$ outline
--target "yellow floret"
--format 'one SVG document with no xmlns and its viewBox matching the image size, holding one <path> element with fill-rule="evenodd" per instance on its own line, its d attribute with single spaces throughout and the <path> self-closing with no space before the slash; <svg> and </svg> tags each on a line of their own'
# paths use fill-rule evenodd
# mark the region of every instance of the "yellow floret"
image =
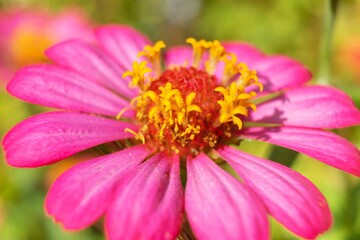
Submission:
<svg viewBox="0 0 360 240">
<path fill-rule="evenodd" d="M 146 74 L 152 72 L 152 69 L 147 67 L 147 61 L 142 61 L 141 63 L 135 62 L 133 62 L 132 68 L 134 69 L 131 71 L 127 71 L 121 76 L 124 78 L 128 77 L 129 75 L 132 79 L 130 83 L 129 82 L 129 87 L 132 88 L 138 87 L 140 89 L 144 91 L 147 87 L 146 76 Z"/>
<path fill-rule="evenodd" d="M 143 48 L 143 51 L 142 51 L 138 53 L 138 57 L 144 56 L 152 65 L 156 76 L 158 76 L 160 75 L 162 71 L 161 64 L 161 54 L 160 56 L 161 49 L 165 48 L 166 46 L 164 42 L 165 41 L 159 41 L 155 43 L 154 46 L 148 45 Z"/>
</svg>

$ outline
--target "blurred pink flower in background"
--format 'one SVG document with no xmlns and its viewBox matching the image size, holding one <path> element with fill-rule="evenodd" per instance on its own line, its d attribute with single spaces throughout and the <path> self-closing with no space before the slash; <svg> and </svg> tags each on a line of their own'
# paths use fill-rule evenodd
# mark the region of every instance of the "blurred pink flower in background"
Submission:
<svg viewBox="0 0 360 240">
<path fill-rule="evenodd" d="M 351 74 L 354 79 L 358 80 L 359 84 L 360 82 L 360 36 L 352 36 L 350 39 L 350 37 L 343 41 L 341 45 L 337 55 L 336 54 L 336 58 L 338 65 L 342 67 L 341 68 L 336 70 L 344 70 Z"/>
<path fill-rule="evenodd" d="M 43 51 L 50 46 L 62 41 L 73 38 L 79 38 L 87 41 L 91 41 L 93 36 L 90 23 L 79 9 L 71 9 L 65 10 L 57 14 L 45 11 L 32 9 L 22 9 L 17 10 L 8 10 L 0 13 L 0 86 L 10 80 L 13 75 L 18 68 L 28 64 L 44 62 L 48 61 Z"/>
<path fill-rule="evenodd" d="M 119 151 L 78 164 L 59 177 L 49 191 L 46 202 L 47 211 L 68 229 L 82 229 L 92 224 L 105 214 L 105 231 L 109 239 L 175 239 L 179 233 L 185 213 L 197 239 L 269 239 L 269 214 L 291 231 L 304 238 L 315 238 L 331 226 L 331 214 L 325 199 L 316 187 L 302 175 L 280 164 L 248 154 L 228 145 L 247 139 L 263 141 L 295 150 L 354 175 L 360 176 L 360 152 L 352 143 L 324 129 L 347 127 L 360 124 L 360 113 L 346 94 L 332 87 L 304 85 L 311 79 L 311 74 L 301 63 L 284 56 L 267 56 L 249 44 L 188 39 L 193 48 L 183 46 L 168 48 L 164 59 L 166 70 L 162 70 L 160 50 L 166 46 L 161 40 L 153 46 L 145 36 L 130 27 L 111 25 L 95 29 L 99 46 L 76 40 L 66 41 L 47 50 L 47 55 L 56 63 L 30 66 L 21 69 L 6 88 L 14 96 L 32 103 L 67 110 L 39 114 L 21 122 L 8 132 L 3 141 L 7 162 L 15 167 L 36 167 L 54 163 L 83 150 L 114 141 L 121 146 Z M 238 174 L 242 181 L 233 177 L 214 162 L 220 159 L 227 161 Z M 180 177 L 180 162 L 186 165 L 187 178 L 184 195 Z M 275 93 L 271 99 L 263 98 Z"/>
</svg>

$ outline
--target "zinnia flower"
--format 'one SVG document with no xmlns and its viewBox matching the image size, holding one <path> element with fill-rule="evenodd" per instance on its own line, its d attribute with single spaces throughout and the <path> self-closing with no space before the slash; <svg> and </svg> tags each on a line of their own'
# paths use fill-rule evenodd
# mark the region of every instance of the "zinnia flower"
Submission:
<svg viewBox="0 0 360 240">
<path fill-rule="evenodd" d="M 360 78 L 359 79 L 360 69 L 360 36 L 349 36 L 349 39 L 344 40 L 340 46 L 339 45 L 338 53 L 336 56 L 337 63 L 340 67 L 339 70 L 345 71 L 348 75 L 350 74 L 351 79 L 356 79 L 359 84 Z"/>
<path fill-rule="evenodd" d="M 111 143 L 118 146 L 119 150 L 79 164 L 70 169 L 56 180 L 46 198 L 46 210 L 67 229 L 82 229 L 92 224 L 105 214 L 105 228 L 108 239 L 175 239 L 179 233 L 185 213 L 197 239 L 269 239 L 269 214 L 292 232 L 304 238 L 315 238 L 330 227 L 332 220 L 327 202 L 317 188 L 302 175 L 280 164 L 246 153 L 229 144 L 239 144 L 246 139 L 263 141 L 298 151 L 349 173 L 360 176 L 360 151 L 348 141 L 324 129 L 341 128 L 359 124 L 360 114 L 348 96 L 333 87 L 303 85 L 311 79 L 309 71 L 296 61 L 284 56 L 267 56 L 248 44 L 188 39 L 190 46 L 169 47 L 162 59 L 161 51 L 166 45 L 161 41 L 153 44 L 144 36 L 130 27 L 110 25 L 96 29 L 97 46 L 73 39 L 55 46 L 45 52 L 55 63 L 30 66 L 21 69 L 7 86 L 7 90 L 13 95 L 28 102 L 65 110 L 39 114 L 23 121 L 8 132 L 3 141 L 7 162 L 15 167 L 36 167 L 50 164 L 92 147 Z M 225 161 L 238 173 L 240 181 L 222 169 L 217 163 Z M 184 171 L 183 184 L 180 175 Z"/>
<path fill-rule="evenodd" d="M 86 40 L 92 40 L 92 30 L 89 22 L 80 11 L 69 9 L 62 12 L 57 15 L 50 15 L 45 11 L 28 9 L 26 10 L 9 10 L 0 13 L 0 75 L 0 81 L 9 81 L 17 68 L 34 63 L 48 61 L 43 52 L 48 48 L 56 43 L 73 38 L 80 38 Z"/>
</svg>

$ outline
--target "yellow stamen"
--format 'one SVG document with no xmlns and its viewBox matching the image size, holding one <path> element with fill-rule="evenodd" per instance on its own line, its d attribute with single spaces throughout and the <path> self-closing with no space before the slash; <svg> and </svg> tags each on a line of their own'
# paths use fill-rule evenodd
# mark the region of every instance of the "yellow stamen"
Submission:
<svg viewBox="0 0 360 240">
<path fill-rule="evenodd" d="M 217 63 L 223 58 L 226 53 L 225 49 L 218 40 L 213 40 L 215 41 L 209 42 L 209 58 L 205 63 L 205 68 L 206 70 L 209 74 L 213 74 L 215 71 Z"/>
<path fill-rule="evenodd" d="M 244 63 L 240 63 L 239 65 L 241 68 L 239 71 L 240 75 L 241 74 L 238 80 L 238 83 L 242 85 L 244 87 L 246 87 L 253 84 L 258 86 L 260 91 L 263 91 L 263 86 L 259 81 L 256 70 L 249 70 L 248 66 Z"/>
<path fill-rule="evenodd" d="M 212 133 L 208 133 L 210 134 L 202 139 L 206 142 L 208 142 L 209 146 L 211 147 L 215 147 L 215 146 L 217 142 L 217 138 L 216 134 Z"/>
<path fill-rule="evenodd" d="M 135 61 L 132 66 L 133 70 L 131 71 L 127 71 L 123 73 L 122 77 L 125 78 L 129 76 L 132 78 L 131 82 L 129 83 L 129 87 L 132 88 L 138 87 L 139 89 L 143 90 L 143 91 L 147 89 L 148 85 L 148 84 L 146 81 L 146 74 L 152 72 L 152 70 L 151 69 L 147 67 L 147 61 L 142 61 L 139 65 L 139 63 Z"/>
<path fill-rule="evenodd" d="M 238 60 L 236 55 L 232 53 L 229 54 L 225 55 L 224 55 L 221 60 L 225 62 L 223 77 L 222 81 L 223 85 L 227 85 L 231 78 L 232 78 L 237 74 L 240 72 L 240 67 L 238 63 Z"/>
<path fill-rule="evenodd" d="M 238 129 L 242 129 L 242 121 L 238 116 L 240 115 L 247 116 L 249 107 L 256 111 L 256 106 L 248 101 L 257 95 L 255 92 L 246 93 L 243 86 L 239 86 L 236 82 L 232 82 L 227 88 L 223 87 L 217 87 L 214 91 L 220 92 L 223 96 L 223 100 L 218 100 L 217 102 L 221 107 L 220 114 L 218 122 L 222 123 L 231 122 L 236 125 L 237 125 Z"/>
<path fill-rule="evenodd" d="M 161 64 L 161 60 L 160 55 L 161 49 L 165 48 L 166 46 L 164 42 L 162 41 L 158 41 L 152 46 L 148 45 L 143 48 L 143 51 L 142 51 L 138 53 L 138 57 L 144 56 L 152 65 L 155 73 L 156 75 L 156 77 L 160 75 L 162 71 Z"/>
<path fill-rule="evenodd" d="M 124 113 L 125 112 L 132 109 L 132 107 L 127 107 L 123 108 L 116 116 L 116 119 L 119 120 L 122 116 Z"/>
<path fill-rule="evenodd" d="M 125 132 L 133 134 L 135 137 L 135 139 L 140 140 L 141 140 L 141 141 L 144 145 L 145 141 L 145 138 L 143 134 L 142 133 L 138 133 L 128 128 L 125 128 L 124 132 L 125 130 Z"/>
<path fill-rule="evenodd" d="M 260 91 L 263 91 L 263 86 L 259 81 L 256 70 L 250 70 L 248 66 L 244 63 L 239 63 L 237 62 L 237 58 L 235 54 L 228 54 L 223 56 L 221 60 L 223 60 L 225 64 L 224 71 L 224 76 L 222 80 L 223 85 L 227 85 L 230 80 L 238 74 L 240 75 L 238 79 L 234 81 L 236 81 L 238 85 L 243 87 L 244 88 L 251 85 L 256 85 L 258 86 Z"/>
<path fill-rule="evenodd" d="M 182 137 L 188 135 L 189 135 L 188 139 L 192 140 L 194 139 L 196 135 L 200 133 L 200 126 L 196 126 L 196 127 L 192 125 L 188 124 L 187 127 L 184 132 L 181 133 L 181 135 Z"/>
<path fill-rule="evenodd" d="M 149 90 L 143 93 L 141 99 L 137 101 L 137 109 L 143 109 L 147 107 L 147 115 L 143 117 L 155 126 L 158 132 L 157 136 L 161 141 L 165 138 L 166 132 L 172 132 L 175 139 L 176 138 L 180 137 L 182 142 L 186 142 L 186 139 L 194 139 L 196 134 L 200 133 L 200 126 L 193 126 L 190 122 L 190 114 L 193 112 L 201 112 L 201 108 L 192 102 L 196 98 L 196 93 L 192 92 L 187 95 L 184 99 L 178 89 L 174 89 L 171 83 L 167 82 L 164 86 L 159 86 L 160 93 L 156 93 L 155 91 Z M 183 130 L 179 132 L 181 127 Z M 148 107 L 150 103 L 150 110 Z"/>
<path fill-rule="evenodd" d="M 193 49 L 193 67 L 198 68 L 200 64 L 201 60 L 206 49 L 208 49 L 210 46 L 210 42 L 203 40 L 204 39 L 197 41 L 196 39 L 192 38 L 188 38 L 187 40 L 186 38 L 186 43 L 188 43 L 192 45 Z"/>
<path fill-rule="evenodd" d="M 201 108 L 197 105 L 192 103 L 196 95 L 196 93 L 192 92 L 187 96 L 186 95 L 185 106 L 181 105 L 180 107 L 179 105 L 179 111 L 177 111 L 177 120 L 179 124 L 184 124 L 185 126 L 188 122 L 188 119 L 185 117 L 191 112 L 201 112 Z"/>
</svg>

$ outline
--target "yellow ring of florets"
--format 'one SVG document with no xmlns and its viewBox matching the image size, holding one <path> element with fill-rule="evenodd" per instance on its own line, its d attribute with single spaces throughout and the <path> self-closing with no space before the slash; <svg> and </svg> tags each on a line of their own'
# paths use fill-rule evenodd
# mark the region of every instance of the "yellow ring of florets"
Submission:
<svg viewBox="0 0 360 240">
<path fill-rule="evenodd" d="M 148 141 L 155 141 L 154 145 L 160 146 L 165 145 L 172 151 L 179 152 L 179 146 L 183 147 L 194 142 L 198 135 L 205 131 L 203 122 L 211 122 L 211 127 L 220 129 L 227 137 L 231 136 L 230 130 L 234 125 L 239 129 L 243 128 L 242 117 L 247 117 L 249 109 L 256 110 L 256 105 L 250 101 L 257 95 L 254 91 L 247 92 L 246 88 L 252 85 L 257 85 L 261 92 L 263 87 L 259 81 L 256 70 L 250 70 L 246 64 L 238 61 L 235 55 L 227 52 L 218 40 L 210 42 L 203 40 L 198 41 L 190 37 L 186 42 L 191 44 L 193 48 L 193 62 L 192 66 L 199 70 L 202 61 L 204 61 L 205 70 L 211 77 L 214 73 L 218 62 L 224 61 L 224 71 L 221 83 L 212 90 L 219 93 L 216 108 L 218 112 L 209 117 L 217 117 L 214 119 L 198 119 L 201 114 L 205 111 L 200 103 L 195 104 L 194 100 L 199 92 L 187 92 L 185 96 L 181 89 L 174 88 L 172 84 L 168 82 L 154 90 L 149 88 L 163 73 L 161 66 L 161 49 L 165 48 L 165 43 L 161 41 L 157 42 L 154 46 L 145 46 L 143 51 L 139 52 L 139 56 L 145 57 L 151 64 L 153 68 L 148 67 L 148 61 L 136 62 L 133 63 L 133 69 L 124 73 L 123 77 L 131 77 L 130 87 L 138 87 L 141 91 L 139 96 L 132 100 L 132 106 L 137 112 L 136 116 L 137 120 L 141 126 L 139 132 L 133 132 L 135 138 L 143 142 Z M 216 133 L 210 132 L 206 132 L 203 138 L 196 141 L 202 141 L 212 148 L 217 144 L 219 137 Z M 208 52 L 207 59 L 203 59 L 206 52 Z M 124 110 L 122 110 L 117 117 L 120 118 Z M 172 137 L 168 138 L 169 132 Z"/>
</svg>

